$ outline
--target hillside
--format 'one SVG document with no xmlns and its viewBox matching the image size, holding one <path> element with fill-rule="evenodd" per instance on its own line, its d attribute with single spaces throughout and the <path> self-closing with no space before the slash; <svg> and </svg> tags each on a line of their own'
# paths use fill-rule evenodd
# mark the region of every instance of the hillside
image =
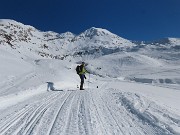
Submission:
<svg viewBox="0 0 180 135">
<path fill-rule="evenodd" d="M 31 26 L 20 23 L 13 20 L 1 19 L 0 24 L 0 100 L 0 134 L 5 135 L 69 135 L 123 135 L 127 134 L 136 135 L 180 135 L 180 103 L 179 99 L 180 93 L 180 57 L 179 50 L 180 42 L 179 38 L 166 38 L 154 41 L 146 42 L 141 41 L 137 42 L 128 40 L 116 35 L 105 29 L 92 27 L 79 34 L 75 34 L 68 32 L 60 34 L 51 31 L 43 32 Z M 76 74 L 75 67 L 84 60 L 90 73 L 86 75 L 85 86 L 85 91 L 80 91 L 78 87 L 80 82 L 79 76 Z"/>
</svg>

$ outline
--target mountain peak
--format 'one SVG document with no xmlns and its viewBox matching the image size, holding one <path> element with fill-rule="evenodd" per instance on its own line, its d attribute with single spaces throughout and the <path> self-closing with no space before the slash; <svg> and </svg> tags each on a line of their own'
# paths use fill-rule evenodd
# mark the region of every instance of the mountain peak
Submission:
<svg viewBox="0 0 180 135">
<path fill-rule="evenodd" d="M 69 32 L 62 33 L 59 35 L 70 36 L 75 36 L 75 34 L 72 34 L 74 33 L 67 31 Z"/>
<path fill-rule="evenodd" d="M 85 36 L 101 36 L 108 35 L 112 34 L 112 33 L 105 29 L 93 27 L 89 28 L 91 29 L 88 29 L 84 32 Z"/>
</svg>

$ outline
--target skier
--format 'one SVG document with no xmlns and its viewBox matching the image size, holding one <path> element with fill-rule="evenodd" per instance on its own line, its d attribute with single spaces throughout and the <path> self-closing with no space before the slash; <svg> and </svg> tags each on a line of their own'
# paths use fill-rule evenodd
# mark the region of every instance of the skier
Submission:
<svg viewBox="0 0 180 135">
<path fill-rule="evenodd" d="M 83 63 L 79 66 L 79 64 L 76 68 L 76 71 L 77 73 L 80 77 L 81 81 L 80 86 L 80 90 L 84 90 L 83 86 L 84 82 L 84 78 L 85 80 L 86 78 L 85 74 L 88 73 L 90 73 L 86 70 L 85 66 L 85 62 L 81 62 Z"/>
</svg>

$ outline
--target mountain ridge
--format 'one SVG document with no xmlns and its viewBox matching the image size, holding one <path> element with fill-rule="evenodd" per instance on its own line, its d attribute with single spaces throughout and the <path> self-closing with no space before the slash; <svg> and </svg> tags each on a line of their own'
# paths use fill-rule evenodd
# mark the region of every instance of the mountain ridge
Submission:
<svg viewBox="0 0 180 135">
<path fill-rule="evenodd" d="M 63 59 L 69 56 L 77 57 L 81 57 L 83 55 L 94 55 L 97 57 L 123 51 L 132 52 L 150 49 L 151 50 L 168 50 L 172 49 L 179 50 L 180 38 L 165 38 L 160 40 L 149 42 L 134 42 L 123 38 L 105 29 L 93 27 L 90 28 L 77 35 L 70 32 L 60 33 L 55 32 L 51 31 L 43 32 L 30 25 L 25 25 L 16 21 L 8 19 L 0 19 L 0 43 L 3 48 L 9 50 L 14 48 L 14 53 L 18 55 L 23 53 L 23 56 L 18 57 L 27 58 L 35 57 L 44 58 Z"/>
<path fill-rule="evenodd" d="M 37 29 L 32 26 L 22 24 L 13 20 L 0 19 L 0 24 L 0 41 L 1 45 L 8 46 L 8 45 L 13 49 L 19 50 L 19 48 L 28 46 L 29 50 L 33 51 L 33 50 L 41 56 L 44 57 L 58 58 L 62 59 L 65 55 L 69 55 L 71 49 L 71 53 L 76 47 L 76 51 L 78 50 L 82 50 L 88 46 L 96 49 L 99 49 L 99 47 L 105 46 L 105 48 L 114 47 L 116 47 L 120 45 L 131 46 L 133 45 L 133 43 L 114 34 L 105 29 L 92 27 L 92 28 L 86 30 L 78 35 L 76 35 L 70 32 L 60 33 L 61 34 L 54 32 L 51 31 L 43 32 Z M 78 53 L 74 52 L 71 54 L 75 53 L 77 54 Z"/>
</svg>

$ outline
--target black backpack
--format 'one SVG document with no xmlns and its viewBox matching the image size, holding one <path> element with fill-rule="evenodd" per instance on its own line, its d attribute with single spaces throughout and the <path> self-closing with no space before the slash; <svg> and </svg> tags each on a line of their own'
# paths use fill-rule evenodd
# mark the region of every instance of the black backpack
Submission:
<svg viewBox="0 0 180 135">
<path fill-rule="evenodd" d="M 76 68 L 76 71 L 78 75 L 81 71 L 81 66 L 78 65 Z"/>
</svg>

